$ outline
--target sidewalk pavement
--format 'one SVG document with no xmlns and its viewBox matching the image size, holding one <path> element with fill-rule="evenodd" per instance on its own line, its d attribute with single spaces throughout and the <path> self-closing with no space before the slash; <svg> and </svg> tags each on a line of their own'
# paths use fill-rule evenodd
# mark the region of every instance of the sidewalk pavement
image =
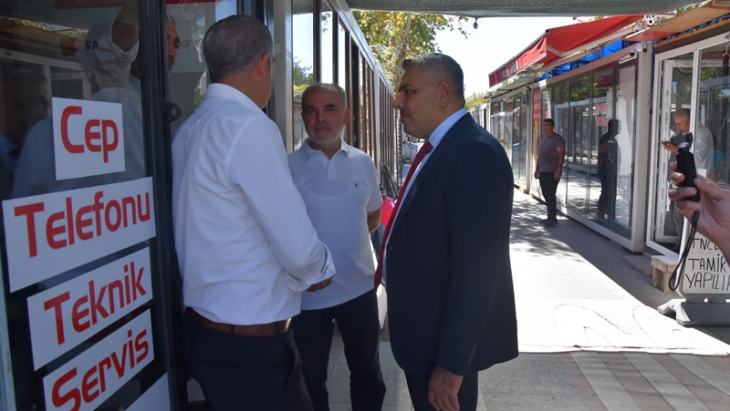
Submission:
<svg viewBox="0 0 730 411">
<path fill-rule="evenodd" d="M 525 194 L 515 191 L 511 246 L 511 257 L 516 296 L 520 349 L 519 358 L 480 373 L 480 394 L 478 410 L 537 410 L 541 411 L 598 410 L 729 410 L 730 403 L 730 327 L 686 328 L 657 312 L 655 307 L 679 296 L 674 293 L 664 293 L 653 287 L 648 276 L 649 258 L 631 253 L 582 225 L 562 216 L 556 228 L 544 228 L 538 223 L 545 213 L 545 206 Z M 391 351 L 386 327 L 381 334 L 381 362 L 387 387 L 384 411 L 412 411 L 403 372 L 397 365 Z M 349 411 L 349 376 L 341 339 L 335 336 L 330 359 L 330 402 L 332 411 Z"/>
</svg>

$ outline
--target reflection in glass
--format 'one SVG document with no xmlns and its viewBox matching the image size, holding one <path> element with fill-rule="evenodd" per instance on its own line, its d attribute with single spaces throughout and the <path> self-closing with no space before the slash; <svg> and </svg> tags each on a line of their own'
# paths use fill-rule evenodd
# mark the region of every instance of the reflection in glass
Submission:
<svg viewBox="0 0 730 411">
<path fill-rule="evenodd" d="M 692 52 L 661 61 L 659 87 L 661 87 L 659 95 L 657 134 L 660 141 L 667 140 L 675 134 L 677 130 L 673 114 L 678 109 L 684 108 L 691 109 L 691 93 L 693 57 Z M 672 244 L 679 240 L 677 227 L 681 227 L 683 220 L 680 213 L 675 208 L 673 202 L 669 202 L 668 193 L 672 186 L 669 177 L 671 173 L 669 166 L 671 159 L 670 153 L 657 144 L 652 148 L 657 150 L 657 190 L 654 231 L 654 238 L 656 242 Z"/>
<path fill-rule="evenodd" d="M 320 37 L 321 35 L 321 81 L 325 83 L 330 83 L 334 82 L 334 60 L 333 56 L 334 50 L 333 43 L 334 37 L 334 14 L 327 3 L 323 0 L 321 7 L 320 23 L 321 29 Z"/>
<path fill-rule="evenodd" d="M 569 138 L 571 129 L 570 122 L 570 106 L 569 83 L 567 80 L 553 87 L 554 98 L 553 105 L 553 118 L 555 122 L 554 132 L 564 137 L 566 144 L 566 158 L 564 163 L 563 174 L 559 183 L 557 191 L 557 203 L 561 205 L 565 205 L 565 198 L 569 181 L 569 173 L 566 167 L 568 166 L 568 156 L 572 149 L 573 140 Z"/>
<path fill-rule="evenodd" d="M 616 136 L 621 126 L 618 120 L 614 119 L 613 109 L 614 103 L 614 69 L 603 70 L 594 74 L 593 91 L 593 119 L 594 127 L 591 145 L 591 163 L 589 197 L 590 204 L 589 215 L 598 217 L 599 221 L 611 221 L 614 217 L 614 213 L 616 190 L 616 180 L 618 148 L 616 141 Z"/>
<path fill-rule="evenodd" d="M 314 0 L 294 2 L 298 6 L 292 19 L 293 63 L 292 73 L 293 93 L 293 151 L 298 149 L 306 137 L 306 133 L 301 116 L 301 95 L 306 88 L 314 82 L 314 14 Z"/>
<path fill-rule="evenodd" d="M 513 124 L 513 120 L 514 114 L 513 110 L 514 104 L 514 97 L 513 97 L 506 100 L 505 105 L 504 117 L 503 138 L 502 143 L 505 150 L 510 161 L 512 163 L 512 146 Z"/>
<path fill-rule="evenodd" d="M 567 205 L 582 215 L 586 212 L 586 199 L 589 182 L 588 177 L 588 170 L 590 155 L 590 149 L 589 145 L 591 129 L 589 100 L 590 86 L 590 74 L 576 77 L 570 81 L 570 99 L 569 110 L 563 112 L 569 115 L 568 128 L 563 136 L 566 141 L 566 160 L 563 170 L 563 175 L 567 177 L 566 181 L 567 191 Z"/>
<path fill-rule="evenodd" d="M 179 125 L 188 118 L 203 101 L 210 80 L 207 73 L 207 68 L 203 55 L 202 41 L 206 32 L 215 22 L 237 13 L 237 0 L 222 0 L 214 2 L 197 2 L 193 4 L 189 2 L 169 2 L 167 6 L 167 13 L 174 18 L 176 28 L 180 41 L 175 64 L 170 72 L 169 83 L 174 86 L 168 89 L 170 101 L 179 106 L 181 115 L 178 119 L 171 124 L 171 130 L 173 134 Z"/>
<path fill-rule="evenodd" d="M 338 84 L 345 90 L 349 93 L 349 87 L 347 87 L 347 63 L 346 48 L 348 40 L 347 31 L 343 25 L 339 22 L 338 41 Z"/>
<path fill-rule="evenodd" d="M 526 123 L 526 110 L 528 107 L 526 103 L 525 93 L 520 93 L 514 97 L 513 120 L 514 124 L 512 138 L 513 136 L 512 147 L 512 162 L 513 176 L 515 181 L 525 181 L 525 154 L 524 133 L 527 132 Z"/>
<path fill-rule="evenodd" d="M 491 102 L 491 107 L 490 130 L 493 136 L 500 140 L 499 120 L 500 106 L 500 102 Z"/>
<path fill-rule="evenodd" d="M 700 68 L 699 99 L 694 134 L 697 138 L 695 140 L 694 155 L 699 168 L 705 168 L 707 176 L 722 186 L 730 189 L 730 156 L 730 109 L 728 101 L 730 97 L 730 53 L 727 42 L 707 49 L 700 52 Z M 699 156 L 706 157 L 698 160 Z"/>
<path fill-rule="evenodd" d="M 614 222 L 624 228 L 630 229 L 632 220 L 633 179 L 634 165 L 635 124 L 636 102 L 636 67 L 633 65 L 619 70 L 616 86 L 616 112 L 615 117 L 620 125 L 615 137 L 617 146 L 616 183 L 617 190 L 616 194 Z"/>
</svg>

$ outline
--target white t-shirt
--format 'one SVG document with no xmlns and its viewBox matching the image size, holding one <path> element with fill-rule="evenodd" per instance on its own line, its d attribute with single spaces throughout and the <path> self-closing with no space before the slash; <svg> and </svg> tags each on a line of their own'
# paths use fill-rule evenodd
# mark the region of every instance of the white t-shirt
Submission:
<svg viewBox="0 0 730 411">
<path fill-rule="evenodd" d="M 367 214 L 376 211 L 382 204 L 374 163 L 367 154 L 342 142 L 340 150 L 329 159 L 320 150 L 314 150 L 306 143 L 288 158 L 293 179 L 306 205 L 308 214 L 320 239 L 329 247 L 337 272 L 332 283 L 327 288 L 314 292 L 305 292 L 302 296 L 302 309 L 308 310 L 328 308 L 344 303 L 362 295 L 374 287 L 373 280 L 375 269 L 373 254 L 367 222 Z"/>
</svg>

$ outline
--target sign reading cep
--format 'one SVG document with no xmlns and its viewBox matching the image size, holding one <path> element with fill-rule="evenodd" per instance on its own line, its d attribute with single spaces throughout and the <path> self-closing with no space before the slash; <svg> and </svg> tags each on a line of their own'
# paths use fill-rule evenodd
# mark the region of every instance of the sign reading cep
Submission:
<svg viewBox="0 0 730 411">
<path fill-rule="evenodd" d="M 104 102 L 57 98 L 52 98 L 52 105 L 56 180 L 63 180 L 125 171 L 123 116 L 121 104 Z"/>
</svg>

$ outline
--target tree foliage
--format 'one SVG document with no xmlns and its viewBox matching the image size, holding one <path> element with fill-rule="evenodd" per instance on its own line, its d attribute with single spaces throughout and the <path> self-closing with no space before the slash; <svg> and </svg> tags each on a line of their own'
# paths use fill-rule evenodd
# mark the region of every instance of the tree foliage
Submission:
<svg viewBox="0 0 730 411">
<path fill-rule="evenodd" d="M 313 83 L 313 71 L 311 66 L 303 66 L 299 60 L 294 59 L 293 64 L 293 87 L 295 93 L 300 93 L 304 91 L 309 85 Z"/>
<path fill-rule="evenodd" d="M 353 13 L 363 33 L 375 56 L 382 65 L 392 84 L 396 85 L 401 75 L 401 65 L 403 60 L 424 54 L 440 51 L 435 39 L 437 32 L 447 30 L 451 31 L 457 30 L 467 38 L 467 33 L 462 26 L 463 22 L 468 21 L 466 17 L 431 14 L 418 14 L 403 12 L 366 11 L 354 11 Z"/>
<path fill-rule="evenodd" d="M 466 98 L 466 102 L 465 106 L 467 110 L 469 110 L 474 107 L 477 107 L 483 104 L 488 102 L 489 100 L 484 93 L 473 92 L 470 96 Z"/>
</svg>

